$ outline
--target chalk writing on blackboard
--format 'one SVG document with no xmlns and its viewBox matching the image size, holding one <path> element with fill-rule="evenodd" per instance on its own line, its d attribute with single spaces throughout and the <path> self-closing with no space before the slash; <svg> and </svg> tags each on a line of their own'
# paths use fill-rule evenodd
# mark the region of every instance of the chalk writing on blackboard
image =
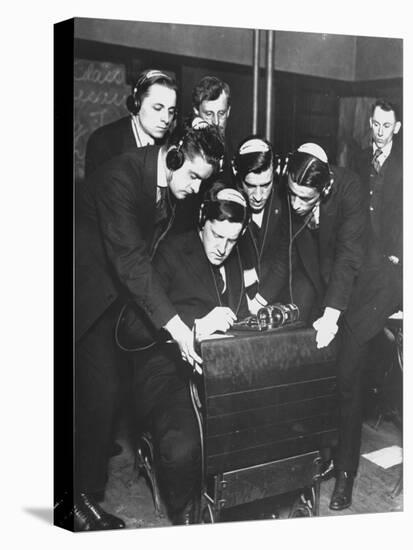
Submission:
<svg viewBox="0 0 413 550">
<path fill-rule="evenodd" d="M 74 66 L 74 145 L 75 179 L 82 179 L 84 175 L 84 163 L 87 140 L 92 132 L 99 127 L 127 115 L 127 110 L 125 104 L 127 95 L 131 92 L 125 80 L 125 67 L 114 63 L 93 61 L 81 59 L 76 59 Z"/>
</svg>

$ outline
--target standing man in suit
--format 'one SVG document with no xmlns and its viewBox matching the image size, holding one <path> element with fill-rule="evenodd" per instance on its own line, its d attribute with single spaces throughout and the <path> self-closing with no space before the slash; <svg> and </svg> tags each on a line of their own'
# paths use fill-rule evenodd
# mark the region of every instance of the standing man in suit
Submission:
<svg viewBox="0 0 413 550">
<path fill-rule="evenodd" d="M 280 224 L 282 203 L 277 184 L 278 180 L 278 160 L 275 156 L 270 142 L 258 136 L 251 136 L 242 141 L 233 160 L 233 168 L 238 188 L 242 189 L 246 195 L 252 212 L 251 222 L 240 242 L 240 246 L 245 268 L 244 277 L 248 300 L 249 312 L 254 314 L 273 297 L 271 268 L 274 258 L 279 252 L 279 247 L 281 243 Z"/>
<path fill-rule="evenodd" d="M 85 161 L 85 178 L 89 177 L 98 167 L 115 156 L 136 148 L 162 143 L 176 116 L 177 84 L 174 77 L 159 70 L 149 69 L 139 74 L 126 103 L 130 115 L 122 118 L 99 128 L 92 133 L 87 143 Z"/>
<path fill-rule="evenodd" d="M 348 306 L 351 294 L 364 257 L 364 235 L 366 219 L 361 185 L 357 175 L 346 169 L 329 165 L 326 153 L 319 145 L 312 143 L 305 143 L 287 158 L 283 171 L 286 181 L 286 189 L 288 197 L 288 255 L 281 254 L 276 261 L 274 276 L 274 289 L 280 289 L 287 279 L 289 283 L 290 300 L 299 306 L 301 320 L 315 324 L 317 347 L 325 347 L 331 342 L 338 330 L 338 322 L 342 317 Z"/>
<path fill-rule="evenodd" d="M 178 130 L 171 136 L 167 145 L 141 148 L 116 157 L 94 172 L 91 178 L 78 189 L 79 199 L 76 224 L 75 329 L 76 340 L 75 359 L 75 428 L 76 440 L 75 463 L 75 496 L 74 517 L 76 530 L 123 528 L 123 521 L 105 512 L 98 504 L 105 487 L 108 452 L 110 444 L 115 401 L 119 379 L 114 329 L 121 305 L 127 300 L 133 302 L 147 321 L 157 329 L 163 327 L 178 344 L 182 357 L 191 364 L 200 360 L 194 349 L 192 331 L 179 315 L 163 289 L 151 265 L 151 258 L 158 244 L 171 226 L 175 201 L 197 192 L 203 179 L 209 178 L 218 167 L 223 151 L 223 143 L 218 130 L 212 126 L 197 130 L 192 127 L 183 133 Z"/>
<path fill-rule="evenodd" d="M 361 324 L 370 325 L 371 319 L 362 305 L 368 288 L 359 285 L 365 271 L 367 214 L 364 190 L 358 177 L 349 170 L 329 165 L 324 149 L 313 143 L 305 143 L 288 158 L 284 171 L 287 179 L 287 190 L 289 198 L 289 250 L 288 259 L 281 257 L 275 273 L 275 281 L 280 287 L 288 272 L 291 300 L 299 306 L 301 317 L 315 327 L 317 347 L 327 347 L 337 334 L 337 375 L 339 398 L 339 444 L 335 458 L 336 482 L 330 504 L 330 509 L 339 510 L 350 506 L 353 481 L 358 466 L 361 431 L 361 386 L 360 341 L 362 337 Z M 331 463 L 327 463 L 321 477 L 327 477 L 333 469 Z"/>
<path fill-rule="evenodd" d="M 231 93 L 229 85 L 215 76 L 204 76 L 193 89 L 192 94 L 192 110 L 194 116 L 199 116 L 209 124 L 217 126 L 221 131 L 225 141 L 225 151 L 221 173 L 221 176 L 225 179 L 228 184 L 232 181 L 231 161 L 233 152 L 229 142 L 225 137 L 228 120 L 231 112 Z"/>
<path fill-rule="evenodd" d="M 362 181 L 365 204 L 368 212 L 366 255 L 345 317 L 348 330 L 343 331 L 341 352 L 338 361 L 339 385 L 341 408 L 339 445 L 334 462 L 336 473 L 336 483 L 330 504 L 331 509 L 340 510 L 351 506 L 353 483 L 359 462 L 362 420 L 362 373 L 369 342 L 382 331 L 388 317 L 402 307 L 402 232 L 403 210 L 402 204 L 403 184 L 401 148 L 394 138 L 401 126 L 397 109 L 393 104 L 381 99 L 373 104 L 370 120 L 373 142 L 371 147 L 363 152 L 357 164 Z"/>
<path fill-rule="evenodd" d="M 230 160 L 232 154 L 228 144 L 225 138 L 225 133 L 231 110 L 231 94 L 229 85 L 225 82 L 214 76 L 204 76 L 192 90 L 192 114 L 188 117 L 191 121 L 195 117 L 203 119 L 208 124 L 215 126 L 221 131 L 225 146 L 225 150 L 218 176 L 230 185 L 232 180 L 232 173 Z M 190 197 L 178 205 L 175 225 L 174 229 L 177 233 L 184 232 L 189 229 L 197 226 L 197 217 L 200 205 L 200 198 L 212 182 L 207 180 L 202 187 L 201 192 L 198 196 Z"/>
<path fill-rule="evenodd" d="M 225 332 L 231 327 L 238 316 L 243 317 L 247 311 L 244 294 L 242 266 L 236 243 L 249 220 L 249 209 L 245 197 L 239 192 L 218 181 L 205 194 L 199 213 L 198 228 L 178 235 L 170 235 L 160 244 L 154 257 L 153 264 L 160 281 L 170 301 L 185 324 L 193 330 L 196 338 L 202 338 L 217 331 Z M 144 352 L 135 354 L 135 368 L 134 393 L 137 407 L 138 417 L 152 434 L 155 452 L 155 466 L 161 487 L 161 491 L 173 524 L 187 524 L 197 522 L 197 507 L 199 503 L 201 484 L 201 453 L 199 428 L 191 401 L 188 384 L 191 372 L 177 346 L 159 343 L 156 347 Z"/>
<path fill-rule="evenodd" d="M 225 82 L 214 76 L 204 76 L 193 89 L 192 94 L 192 104 L 193 114 L 202 118 L 210 124 L 218 125 L 224 135 L 231 110 L 231 94 L 229 85 Z"/>
</svg>

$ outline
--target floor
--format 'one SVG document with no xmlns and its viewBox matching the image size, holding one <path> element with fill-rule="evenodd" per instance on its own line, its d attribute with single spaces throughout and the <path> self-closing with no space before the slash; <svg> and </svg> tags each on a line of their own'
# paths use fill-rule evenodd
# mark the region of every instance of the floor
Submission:
<svg viewBox="0 0 413 550">
<path fill-rule="evenodd" d="M 169 518 L 155 514 L 151 492 L 144 477 L 138 475 L 134 469 L 134 456 L 126 438 L 121 436 L 117 439 L 123 448 L 121 455 L 111 458 L 109 479 L 103 507 L 118 516 L 123 518 L 128 528 L 159 527 L 171 525 Z M 352 506 L 340 512 L 333 512 L 328 508 L 330 498 L 334 485 L 334 479 L 323 482 L 321 486 L 320 511 L 321 516 L 403 511 L 403 491 L 397 496 L 392 496 L 392 492 L 400 477 L 402 470 L 401 463 L 385 469 L 362 457 L 360 463 L 359 472 L 355 481 Z M 399 427 L 392 420 L 384 420 L 377 428 L 375 424 L 376 418 L 366 419 L 363 425 L 362 442 L 362 454 L 394 445 L 401 446 L 401 435 Z M 271 517 L 287 518 L 293 501 L 289 498 L 271 499 L 272 513 L 268 511 L 268 503 L 259 502 L 232 510 L 226 521 L 238 521 Z"/>
</svg>

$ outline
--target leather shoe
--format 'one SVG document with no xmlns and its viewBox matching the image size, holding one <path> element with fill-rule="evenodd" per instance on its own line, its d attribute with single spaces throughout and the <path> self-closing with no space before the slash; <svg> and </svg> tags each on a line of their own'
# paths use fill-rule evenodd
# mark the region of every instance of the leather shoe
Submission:
<svg viewBox="0 0 413 550">
<path fill-rule="evenodd" d="M 338 511 L 350 507 L 352 500 L 352 493 L 354 478 L 354 474 L 350 472 L 344 471 L 338 471 L 336 477 L 336 481 L 333 493 L 331 499 L 329 507 L 331 510 Z"/>
<path fill-rule="evenodd" d="M 73 509 L 74 527 L 74 531 L 85 531 L 98 530 L 117 529 L 124 528 L 125 524 L 123 520 L 103 510 L 93 497 L 89 494 L 84 493 L 80 493 L 76 501 Z"/>
</svg>

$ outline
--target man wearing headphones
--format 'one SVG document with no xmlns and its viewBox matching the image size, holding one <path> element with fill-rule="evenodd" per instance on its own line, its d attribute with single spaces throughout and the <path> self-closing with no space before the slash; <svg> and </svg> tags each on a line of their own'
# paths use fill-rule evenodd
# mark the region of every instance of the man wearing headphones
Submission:
<svg viewBox="0 0 413 550">
<path fill-rule="evenodd" d="M 210 125 L 217 126 L 222 133 L 225 144 L 225 151 L 222 160 L 219 173 L 220 178 L 229 184 L 232 182 L 232 173 L 230 161 L 231 157 L 231 150 L 225 138 L 225 133 L 229 116 L 231 111 L 231 95 L 229 85 L 225 82 L 214 76 L 204 76 L 192 90 L 192 112 L 188 119 L 190 122 L 195 118 L 200 118 Z M 196 227 L 198 213 L 200 205 L 200 196 L 192 196 L 178 205 L 176 220 L 174 226 L 174 231 L 178 233 L 183 232 L 191 228 Z M 209 186 L 211 182 L 205 182 L 200 194 Z"/>
<path fill-rule="evenodd" d="M 181 318 L 160 284 L 151 264 L 151 258 L 159 242 L 171 226 L 175 201 L 198 191 L 202 180 L 210 177 L 217 168 L 223 152 L 223 143 L 218 129 L 209 126 L 201 129 L 189 128 L 183 133 L 178 129 L 170 137 L 168 145 L 141 148 L 115 157 L 93 173 L 78 189 L 79 196 L 76 222 L 75 329 L 76 340 L 75 359 L 76 424 L 75 483 L 75 530 L 120 528 L 124 526 L 123 521 L 104 512 L 97 502 L 104 491 L 115 401 L 119 380 L 117 353 L 114 338 L 114 328 L 123 302 L 130 301 L 136 305 L 145 321 L 157 329 L 164 328 L 178 344 L 183 357 L 190 364 L 201 361 L 194 348 L 192 331 Z"/>
<path fill-rule="evenodd" d="M 100 165 L 114 157 L 129 150 L 157 143 L 162 143 L 176 116 L 177 84 L 173 76 L 159 70 L 149 69 L 139 74 L 131 93 L 128 97 L 126 103 L 130 115 L 122 118 L 99 128 L 92 133 L 87 143 L 85 159 L 85 178 L 89 177 Z"/>
<path fill-rule="evenodd" d="M 281 241 L 280 223 L 282 202 L 277 184 L 278 180 L 278 158 L 274 156 L 271 143 L 263 138 L 254 135 L 247 138 L 242 141 L 233 160 L 233 169 L 237 185 L 247 195 L 252 214 L 252 218 L 247 230 L 240 242 L 240 248 L 245 268 L 244 277 L 249 309 L 250 313 L 255 314 L 260 307 L 267 304 L 273 295 L 272 286 L 272 262 L 279 252 Z"/>
<path fill-rule="evenodd" d="M 318 347 L 328 346 L 338 330 L 337 324 L 342 312 L 346 310 L 354 284 L 364 256 L 364 243 L 363 236 L 366 218 L 363 206 L 361 186 L 357 176 L 348 170 L 335 166 L 330 166 L 325 152 L 319 145 L 312 143 L 304 143 L 287 160 L 283 172 L 286 178 L 289 207 L 289 263 L 293 263 L 289 270 L 291 279 L 289 285 L 290 299 L 299 306 L 301 320 L 313 322 L 317 333 L 316 338 Z"/>
<path fill-rule="evenodd" d="M 284 171 L 286 177 L 290 208 L 289 233 L 289 281 L 290 299 L 299 306 L 302 320 L 313 323 L 316 333 L 316 341 L 319 348 L 328 346 L 335 337 L 339 328 L 337 372 L 340 414 L 339 419 L 339 446 L 335 460 L 336 482 L 330 504 L 331 510 L 339 510 L 350 506 L 353 479 L 357 468 L 358 458 L 350 462 L 346 447 L 350 437 L 349 428 L 356 433 L 354 400 L 349 399 L 349 395 L 360 381 L 352 363 L 342 359 L 355 347 L 356 333 L 348 319 L 359 274 L 365 257 L 365 234 L 367 218 L 362 188 L 358 177 L 347 169 L 329 165 L 326 153 L 321 147 L 313 143 L 305 143 L 288 158 Z M 325 478 L 331 471 L 331 463 L 323 474 Z"/>
<path fill-rule="evenodd" d="M 159 246 L 153 260 L 153 266 L 167 295 L 184 323 L 193 330 L 197 340 L 216 332 L 226 332 L 238 317 L 243 318 L 247 313 L 243 284 L 243 271 L 236 243 L 249 221 L 249 207 L 243 194 L 218 181 L 205 194 L 199 213 L 198 228 L 178 235 L 169 235 Z M 197 507 L 199 503 L 202 474 L 202 459 L 199 427 L 191 401 L 188 384 L 190 372 L 183 362 L 184 356 L 176 346 L 169 343 L 160 343 L 147 351 L 135 356 L 134 392 L 138 417 L 152 434 L 155 452 L 155 467 L 161 490 L 170 518 L 174 524 L 187 524 L 199 521 Z"/>
</svg>

